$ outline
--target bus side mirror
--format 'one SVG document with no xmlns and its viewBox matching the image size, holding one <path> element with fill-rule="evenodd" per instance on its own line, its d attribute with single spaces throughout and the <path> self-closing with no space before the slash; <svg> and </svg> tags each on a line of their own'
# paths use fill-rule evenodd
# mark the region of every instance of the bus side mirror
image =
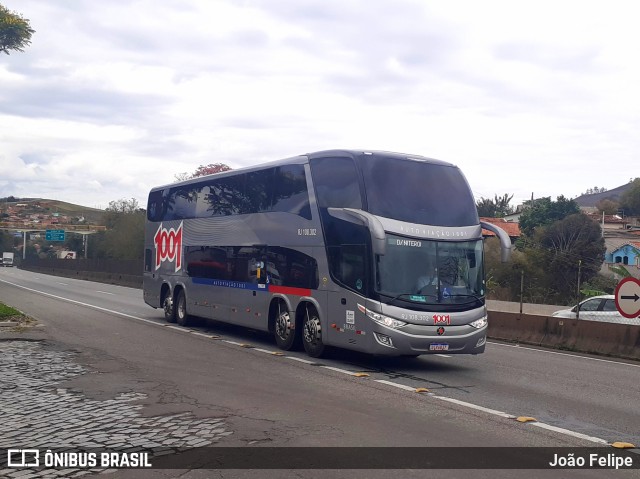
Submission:
<svg viewBox="0 0 640 479">
<path fill-rule="evenodd" d="M 512 246 L 510 237 L 508 235 L 504 230 L 493 224 L 488 222 L 480 221 L 481 227 L 487 230 L 491 231 L 496 234 L 500 241 L 501 247 L 501 262 L 505 263 L 509 261 L 511 254 L 511 250 Z"/>
<path fill-rule="evenodd" d="M 358 209 L 346 208 L 335 208 L 331 207 L 327 209 L 329 214 L 333 217 L 351 223 L 366 226 L 370 232 L 372 244 L 373 253 L 379 255 L 384 255 L 386 251 L 386 234 L 381 222 L 374 216 L 367 212 Z"/>
</svg>

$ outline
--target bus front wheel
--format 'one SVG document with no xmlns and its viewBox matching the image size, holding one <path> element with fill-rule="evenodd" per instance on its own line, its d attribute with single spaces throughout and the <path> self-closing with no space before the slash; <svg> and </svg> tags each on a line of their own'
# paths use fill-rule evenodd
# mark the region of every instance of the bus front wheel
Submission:
<svg viewBox="0 0 640 479">
<path fill-rule="evenodd" d="M 184 292 L 185 291 L 181 289 L 178 294 L 175 307 L 175 315 L 177 323 L 181 326 L 189 326 L 190 318 L 187 312 L 186 297 Z"/>
<path fill-rule="evenodd" d="M 319 316 L 314 307 L 308 307 L 305 313 L 302 324 L 302 335 L 303 345 L 306 352 L 310 357 L 318 358 L 322 356 L 325 350 L 325 346 L 322 341 L 322 328 Z"/>
</svg>

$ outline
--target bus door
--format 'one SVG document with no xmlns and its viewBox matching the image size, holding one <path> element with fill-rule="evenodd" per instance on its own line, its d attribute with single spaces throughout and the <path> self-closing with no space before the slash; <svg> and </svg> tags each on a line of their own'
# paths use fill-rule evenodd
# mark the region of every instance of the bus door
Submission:
<svg viewBox="0 0 640 479">
<path fill-rule="evenodd" d="M 364 349 L 366 338 L 366 327 L 365 318 L 358 308 L 359 303 L 364 305 L 368 284 L 366 271 L 367 245 L 363 244 L 345 244 L 329 248 L 331 265 L 334 279 L 339 286 L 328 292 L 328 325 L 327 338 L 330 344 L 339 346 L 343 345 L 352 349 L 359 349 L 358 344 Z"/>
</svg>

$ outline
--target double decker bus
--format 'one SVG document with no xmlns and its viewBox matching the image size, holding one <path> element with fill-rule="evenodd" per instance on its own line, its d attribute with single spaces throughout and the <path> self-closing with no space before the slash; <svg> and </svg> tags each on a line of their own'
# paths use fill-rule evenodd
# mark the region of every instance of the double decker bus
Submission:
<svg viewBox="0 0 640 479">
<path fill-rule="evenodd" d="M 154 188 L 149 194 L 145 232 L 144 301 L 154 308 L 163 308 L 166 321 L 186 325 L 196 316 L 271 332 L 279 348 L 287 351 L 302 344 L 308 355 L 320 358 L 327 345 L 379 355 L 414 356 L 433 353 L 476 354 L 484 352 L 487 332 L 487 317 L 482 228 L 493 230 L 501 241 L 503 261 L 508 259 L 511 243 L 504 230 L 479 221 L 473 194 L 459 168 L 449 163 L 414 155 L 373 151 L 331 150 L 302 155 L 266 164 L 206 176 Z"/>
</svg>

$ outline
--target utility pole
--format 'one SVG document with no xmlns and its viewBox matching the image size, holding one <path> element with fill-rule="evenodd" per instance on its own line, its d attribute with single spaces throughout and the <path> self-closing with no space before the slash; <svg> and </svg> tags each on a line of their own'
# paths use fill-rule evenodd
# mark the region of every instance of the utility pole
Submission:
<svg viewBox="0 0 640 479">
<path fill-rule="evenodd" d="M 581 265 L 582 261 L 580 260 L 579 259 L 578 267 L 577 288 L 577 304 L 578 302 L 576 309 L 576 319 L 579 319 L 580 309 L 580 289 L 581 269 Z"/>
<path fill-rule="evenodd" d="M 522 318 L 523 310 L 523 301 L 524 281 L 524 268 L 521 272 L 520 294 L 520 319 Z"/>
</svg>

